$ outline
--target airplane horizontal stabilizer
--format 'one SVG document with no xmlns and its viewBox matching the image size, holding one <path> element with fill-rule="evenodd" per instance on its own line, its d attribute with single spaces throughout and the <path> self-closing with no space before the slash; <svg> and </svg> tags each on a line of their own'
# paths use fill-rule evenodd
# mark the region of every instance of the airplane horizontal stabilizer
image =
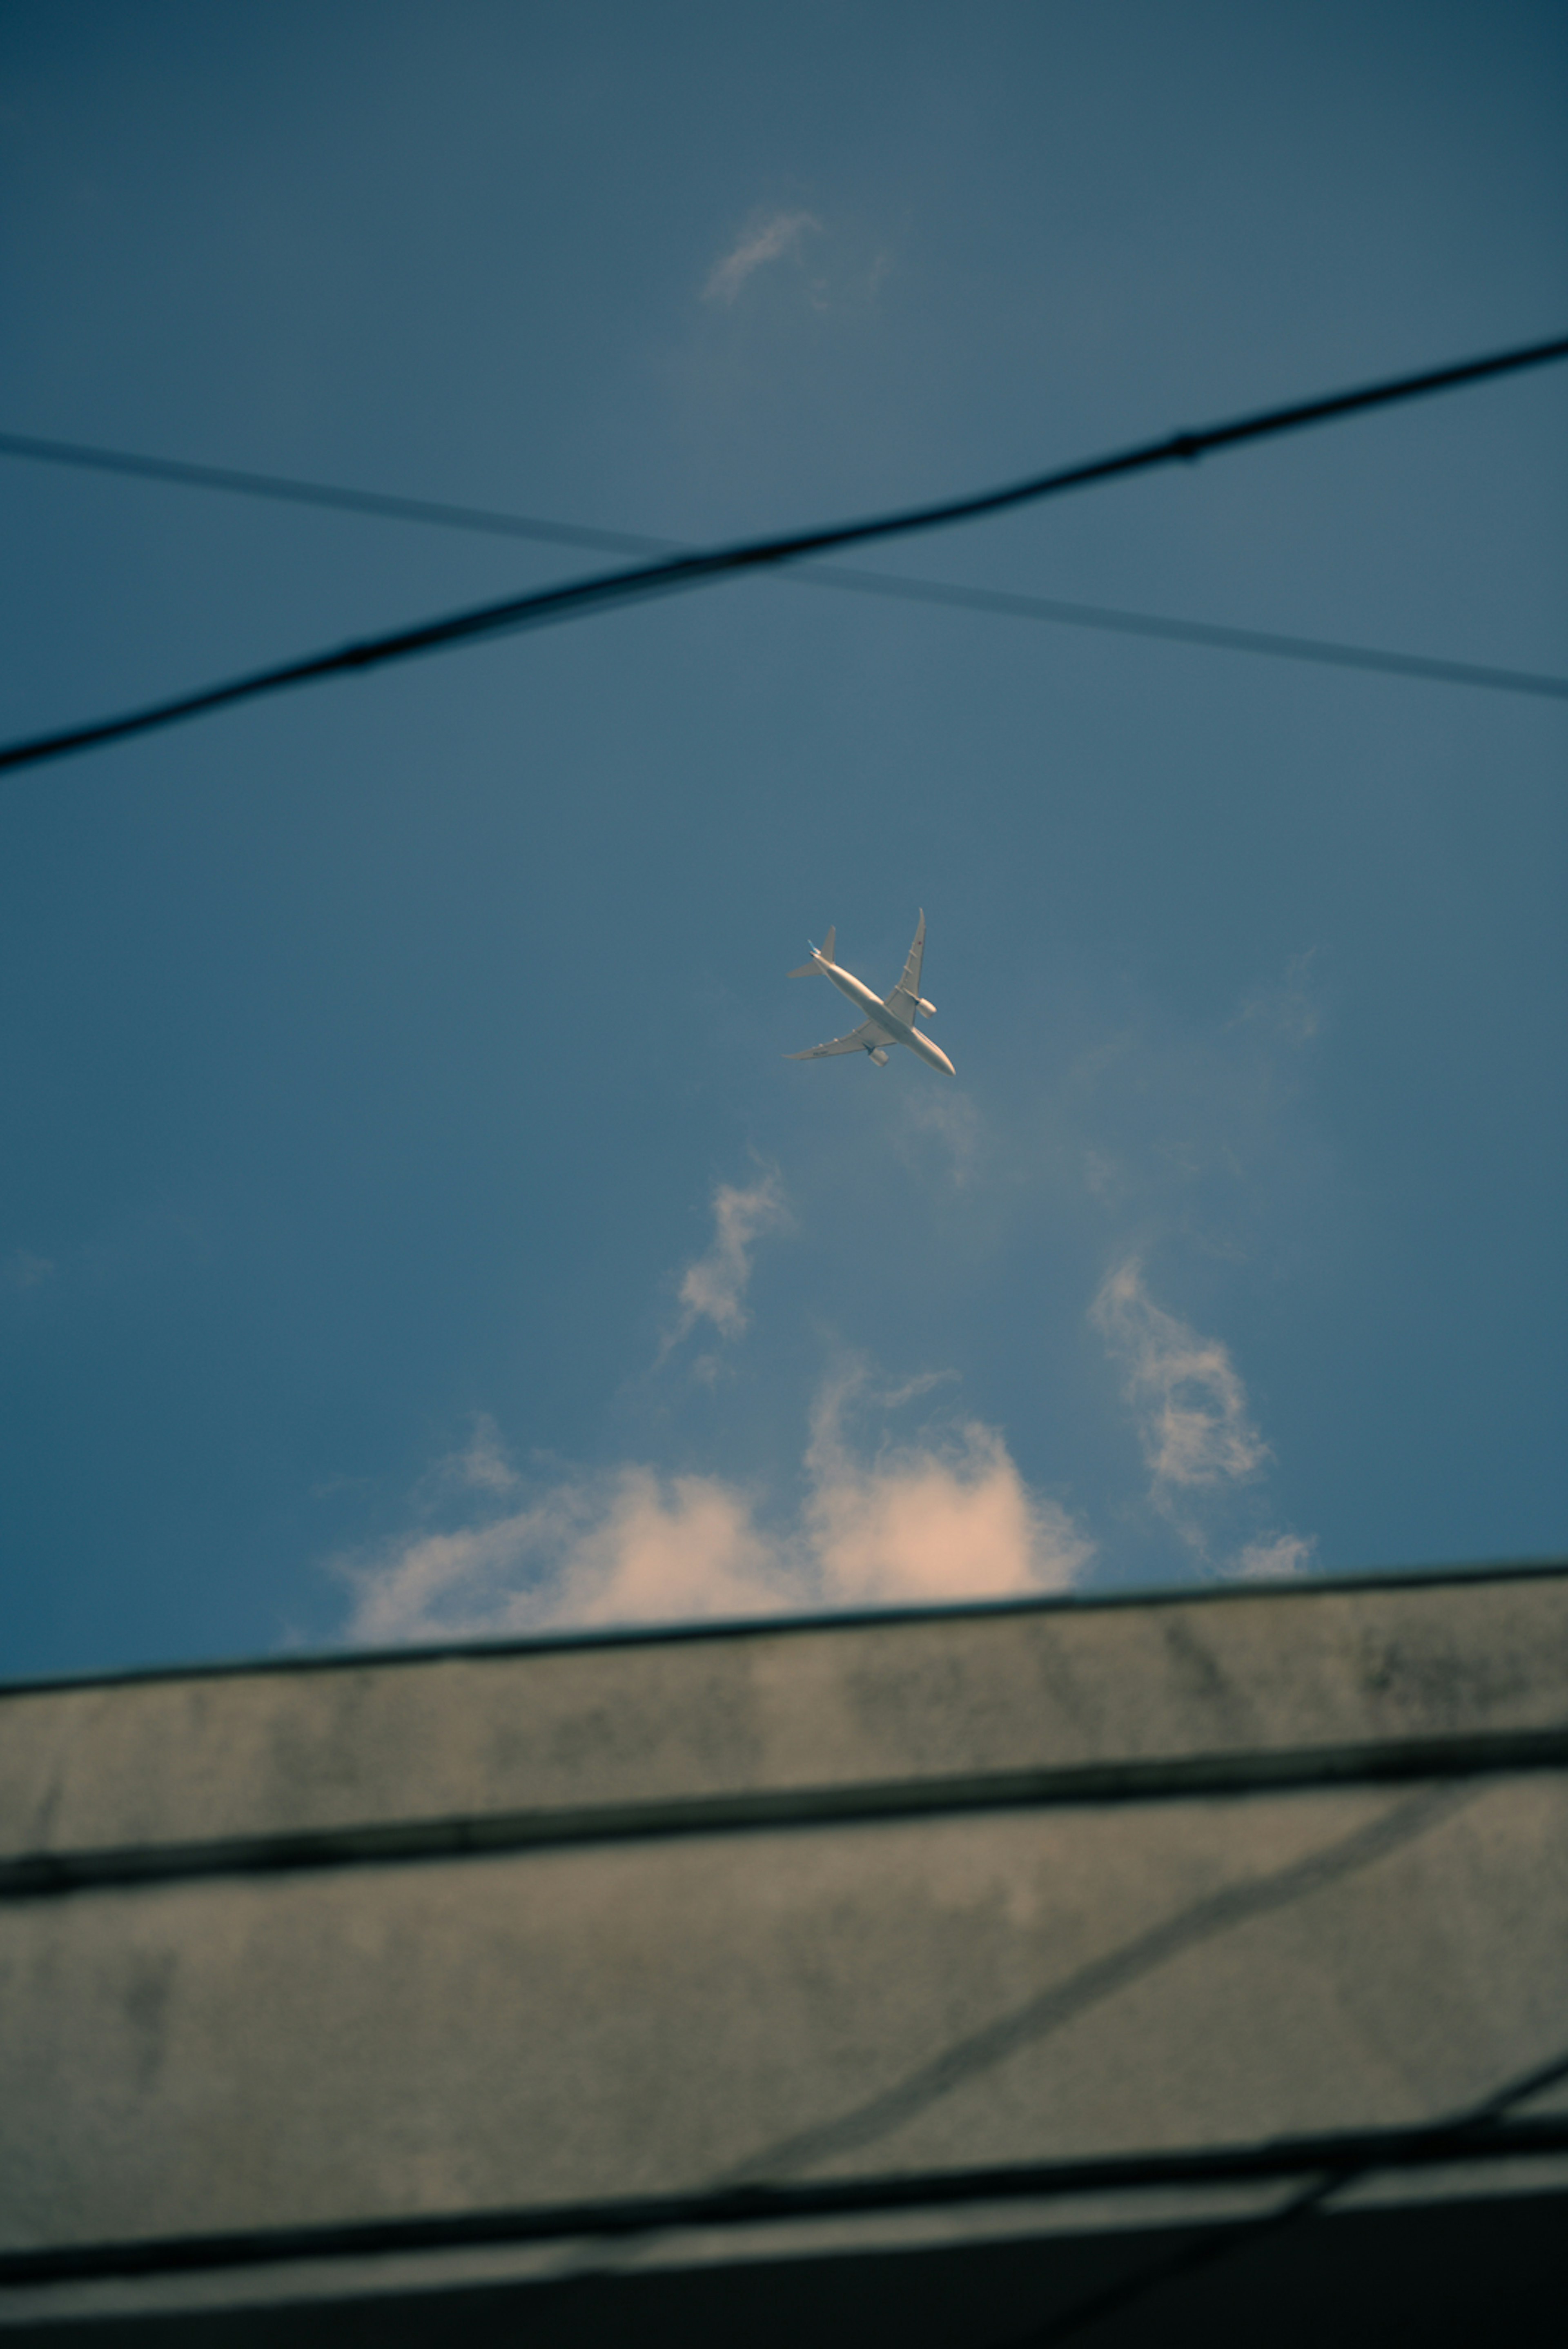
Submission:
<svg viewBox="0 0 1568 2349">
<path fill-rule="evenodd" d="M 836 926 L 829 926 L 823 947 L 819 949 L 814 949 L 814 956 L 811 961 L 788 974 L 790 978 L 811 975 L 822 968 L 823 961 L 830 965 L 835 961 Z"/>
</svg>

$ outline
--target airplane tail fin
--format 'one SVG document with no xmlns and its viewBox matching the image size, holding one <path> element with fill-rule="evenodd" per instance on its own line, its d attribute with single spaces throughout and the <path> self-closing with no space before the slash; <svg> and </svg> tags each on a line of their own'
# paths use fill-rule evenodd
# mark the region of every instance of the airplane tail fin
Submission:
<svg viewBox="0 0 1568 2349">
<path fill-rule="evenodd" d="M 836 927 L 830 926 L 820 952 L 821 956 L 830 964 L 834 961 L 836 936 Z M 812 975 L 821 967 L 815 958 L 788 974 L 790 978 Z"/>
</svg>

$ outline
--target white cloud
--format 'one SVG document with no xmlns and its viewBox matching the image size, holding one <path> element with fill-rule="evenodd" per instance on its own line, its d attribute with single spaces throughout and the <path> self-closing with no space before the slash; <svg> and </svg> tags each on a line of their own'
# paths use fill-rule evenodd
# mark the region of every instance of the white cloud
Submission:
<svg viewBox="0 0 1568 2349">
<path fill-rule="evenodd" d="M 938 1387 L 954 1381 L 958 1374 L 953 1371 L 922 1372 L 900 1382 L 895 1387 L 878 1391 L 873 1399 L 883 1410 L 895 1410 L 929 1393 Z"/>
<path fill-rule="evenodd" d="M 1190 1549 L 1211 1564 L 1214 1526 L 1230 1497 L 1258 1480 L 1274 1455 L 1250 1415 L 1245 1389 L 1222 1340 L 1204 1337 L 1158 1306 L 1147 1292 L 1139 1261 L 1131 1257 L 1112 1269 L 1093 1302 L 1089 1317 L 1126 1371 L 1126 1397 L 1134 1409 L 1150 1478 L 1149 1498 Z M 1249 1540 L 1225 1565 L 1225 1570 L 1251 1578 L 1275 1578 L 1301 1571 L 1315 1545 L 1309 1538 L 1281 1532 Z"/>
<path fill-rule="evenodd" d="M 810 213 L 778 212 L 759 220 L 744 233 L 733 249 L 715 264 L 704 287 L 704 298 L 732 304 L 748 278 L 759 267 L 786 254 L 797 254 L 805 233 L 821 232 L 821 223 Z"/>
<path fill-rule="evenodd" d="M 450 1532 L 414 1534 L 369 1565 L 343 1565 L 358 1593 L 349 1636 L 371 1645 L 452 1637 L 497 1636 L 545 1627 L 742 1615 L 789 1605 L 770 1547 L 753 1528 L 746 1497 L 718 1479 L 696 1476 L 661 1478 L 648 1467 L 628 1466 L 601 1477 L 564 1478 L 524 1508 Z"/>
<path fill-rule="evenodd" d="M 507 1588 L 524 1563 L 547 1511 L 524 1510 L 504 1518 L 453 1532 L 414 1535 L 394 1544 L 381 1560 L 369 1566 L 336 1561 L 358 1593 L 350 1625 L 350 1637 L 373 1645 L 509 1628 L 513 1612 Z"/>
<path fill-rule="evenodd" d="M 755 1526 L 749 1496 L 716 1476 L 688 1475 L 662 1479 L 648 1467 L 625 1467 L 611 1479 L 607 1502 L 560 1561 L 555 1579 L 538 1593 L 547 1621 L 594 1624 L 735 1616 L 788 1609 L 793 1600 L 788 1559 Z"/>
<path fill-rule="evenodd" d="M 749 1323 L 742 1299 L 751 1277 L 753 1247 L 763 1233 L 787 1226 L 789 1218 L 778 1176 L 769 1172 L 747 1188 L 720 1184 L 713 1196 L 714 1237 L 708 1252 L 687 1268 L 680 1286 L 680 1319 L 662 1342 L 660 1360 L 702 1319 L 710 1321 L 723 1339 L 738 1338 Z"/>
<path fill-rule="evenodd" d="M 1232 1570 L 1240 1578 L 1263 1580 L 1290 1578 L 1308 1569 L 1316 1546 L 1314 1537 L 1281 1535 L 1244 1545 L 1236 1558 Z"/>
<path fill-rule="evenodd" d="M 867 1398 L 863 1367 L 836 1371 L 818 1393 L 805 1464 L 805 1495 L 794 1522 L 777 1528 L 760 1522 L 754 1496 L 717 1475 L 664 1476 L 644 1464 L 556 1480 L 519 1507 L 442 1532 L 414 1531 L 370 1559 L 337 1561 L 357 1593 L 348 1636 L 366 1644 L 510 1634 L 547 1627 L 685 1619 L 1016 1594 L 1066 1588 L 1087 1562 L 1093 1547 L 1059 1505 L 1029 1491 L 998 1432 L 971 1421 L 933 1440 L 857 1456 L 844 1433 L 849 1407 Z"/>
<path fill-rule="evenodd" d="M 433 1474 L 438 1478 L 470 1489 L 499 1493 L 513 1488 L 521 1481 L 505 1454 L 497 1426 L 488 1413 L 476 1415 L 470 1443 L 462 1452 L 450 1454 L 438 1463 Z"/>
<path fill-rule="evenodd" d="M 1109 1274 L 1091 1307 L 1091 1318 L 1127 1371 L 1127 1395 L 1139 1415 L 1140 1433 L 1157 1495 L 1172 1489 L 1236 1482 L 1254 1476 L 1272 1454 L 1248 1415 L 1243 1387 L 1222 1341 L 1204 1338 L 1155 1305 L 1147 1293 L 1137 1259 L 1129 1257 Z"/>
<path fill-rule="evenodd" d="M 845 1411 L 865 1384 L 865 1370 L 856 1365 L 831 1376 L 816 1396 L 806 1462 L 808 1495 L 804 1515 L 807 1537 L 825 1595 L 833 1602 L 860 1604 L 1017 1594 L 1068 1587 L 1091 1557 L 1093 1547 L 1059 1506 L 1029 1491 L 998 1432 L 977 1422 L 961 1423 L 939 1446 L 909 1445 L 881 1451 L 869 1464 L 856 1460 L 844 1437 Z"/>
</svg>

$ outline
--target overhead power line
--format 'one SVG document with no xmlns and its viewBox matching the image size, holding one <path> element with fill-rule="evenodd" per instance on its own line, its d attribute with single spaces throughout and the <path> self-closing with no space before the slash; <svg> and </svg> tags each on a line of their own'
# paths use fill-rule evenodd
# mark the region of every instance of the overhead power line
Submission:
<svg viewBox="0 0 1568 2349">
<path fill-rule="evenodd" d="M 1376 2154 L 1347 2152 L 1345 2158 L 1328 2166 L 1280 2206 L 1253 2219 L 1225 2224 L 1180 2246 L 1168 2260 L 1114 2283 L 1024 2336 L 1014 2335 L 993 2349 L 1055 2349 L 1158 2292 L 1161 2287 L 1223 2261 L 1264 2237 L 1293 2226 L 1324 2208 L 1332 2197 L 1385 2167 Z M 1489 2137 L 1511 2109 L 1561 2084 L 1568 2075 L 1568 2056 L 1561 2055 L 1502 2085 L 1476 2105 L 1411 2134 L 1412 2151 L 1461 2163 L 1486 2150 Z"/>
<path fill-rule="evenodd" d="M 1480 664 L 1272 631 L 1266 631 L 842 566 L 805 563 L 789 565 L 782 574 L 794 583 L 1246 653 L 1540 697 L 1568 698 L 1568 678 L 1495 665 Z M 352 513 L 609 552 L 649 555 L 691 552 L 690 543 L 572 524 L 488 509 L 348 488 L 254 471 L 171 460 L 26 435 L 0 433 L 1 454 Z"/>
<path fill-rule="evenodd" d="M 814 566 L 791 576 L 810 576 L 811 583 L 909 600 L 1229 650 L 1555 698 L 1568 698 L 1568 678 L 1273 632 L 1251 629 L 1022 594 L 865 572 L 836 566 Z"/>
<path fill-rule="evenodd" d="M 1313 2180 L 1254 2218 L 1210 2222 L 1196 2249 L 1183 2241 L 1174 2260 L 1112 2287 L 1118 2303 L 1141 2298 L 1190 2266 L 1204 2265 L 1298 2218 L 1351 2183 L 1378 2173 L 1429 2174 L 1460 2162 L 1476 2168 L 1560 2160 L 1568 2146 L 1568 2128 L 1558 2115 L 1511 2125 L 1510 2107 L 1546 2091 L 1568 2074 L 1568 2063 L 1558 2060 L 1509 2084 L 1480 2106 L 1422 2127 L 1357 2130 L 1325 2138 L 1277 2138 L 1251 2146 L 1158 2151 L 934 2172 L 859 2173 L 756 2182 L 585 2203 L 547 2203 L 231 2232 L 0 2251 L 0 2288 L 102 2277 L 255 2268 L 291 2261 L 597 2238 L 650 2237 L 675 2229 L 747 2229 L 808 2219 L 844 2219 L 1012 2202 L 1113 2196 L 1154 2188 L 1196 2190 Z M 1042 2349 L 1098 2320 L 1099 2301 L 1068 2312 L 1060 2325 L 992 2349 Z"/>
<path fill-rule="evenodd" d="M 22 434 L 0 433 L 0 454 L 192 487 L 212 489 L 272 501 L 572 546 L 602 553 L 656 555 L 680 550 L 680 542 L 553 522 L 470 506 L 353 489 L 252 471 L 202 464 Z"/>
<path fill-rule="evenodd" d="M 227 706 L 342 673 L 358 671 L 499 634 L 695 587 L 722 576 L 784 564 L 847 546 L 981 518 L 1091 484 L 1198 459 L 1204 455 L 1567 357 L 1568 336 L 1552 340 L 1251 415 L 1117 451 L 1006 486 L 888 514 L 652 562 L 465 610 L 256 672 L 134 711 L 0 748 L 0 769 L 20 767 L 164 727 Z"/>
</svg>

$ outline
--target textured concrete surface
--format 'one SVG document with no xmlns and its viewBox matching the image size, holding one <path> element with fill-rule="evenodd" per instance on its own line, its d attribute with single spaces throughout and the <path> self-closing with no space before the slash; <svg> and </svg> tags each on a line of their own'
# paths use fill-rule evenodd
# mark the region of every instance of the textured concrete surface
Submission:
<svg viewBox="0 0 1568 2349">
<path fill-rule="evenodd" d="M 149 1876 L 0 1900 L 0 2253 L 434 2217 L 824 2179 L 858 2180 L 1216 2148 L 1426 2124 L 1568 2049 L 1568 1575 L 1108 1606 L 1037 1606 L 867 1623 L 144 1679 L 0 1695 L 0 1857 L 141 1847 Z M 325 1847 L 309 1868 L 219 1854 L 202 1874 L 158 1878 L 160 1849 L 387 1821 L 587 1807 L 664 1804 L 656 1832 L 384 1862 Z M 974 1797 L 988 1775 L 1198 1758 L 1233 1765 L 1221 1790 L 997 1803 Z M 681 1801 L 844 1785 L 936 1790 L 923 1806 L 844 1819 L 681 1828 Z M 1286 1751 L 1335 1756 L 1323 1784 L 1248 1785 L 1258 1759 Z M 1414 1741 L 1422 1753 L 1410 1775 L 1380 1775 Z"/>
<path fill-rule="evenodd" d="M 746 1627 L 732 1633 L 132 1679 L 0 1695 L 0 1852 L 171 1842 L 409 1819 L 1137 1760 L 1148 1762 L 1563 1725 L 1568 1701 L 1568 1604 L 1559 1575 L 1349 1588 L 1227 1593 L 1131 1605 L 1044 1604 L 836 1627 Z"/>
<path fill-rule="evenodd" d="M 196 1885 L 29 1903 L 8 1919 L 0 2064 L 8 2085 L 0 2198 L 8 2245 L 226 2230 L 697 2189 L 728 2180 L 944 2168 L 1407 2124 L 1459 2106 L 1568 2042 L 1568 1782 L 1533 1777 L 1454 1795 L 1432 1788 L 1079 1809 L 713 1837 Z"/>
</svg>

